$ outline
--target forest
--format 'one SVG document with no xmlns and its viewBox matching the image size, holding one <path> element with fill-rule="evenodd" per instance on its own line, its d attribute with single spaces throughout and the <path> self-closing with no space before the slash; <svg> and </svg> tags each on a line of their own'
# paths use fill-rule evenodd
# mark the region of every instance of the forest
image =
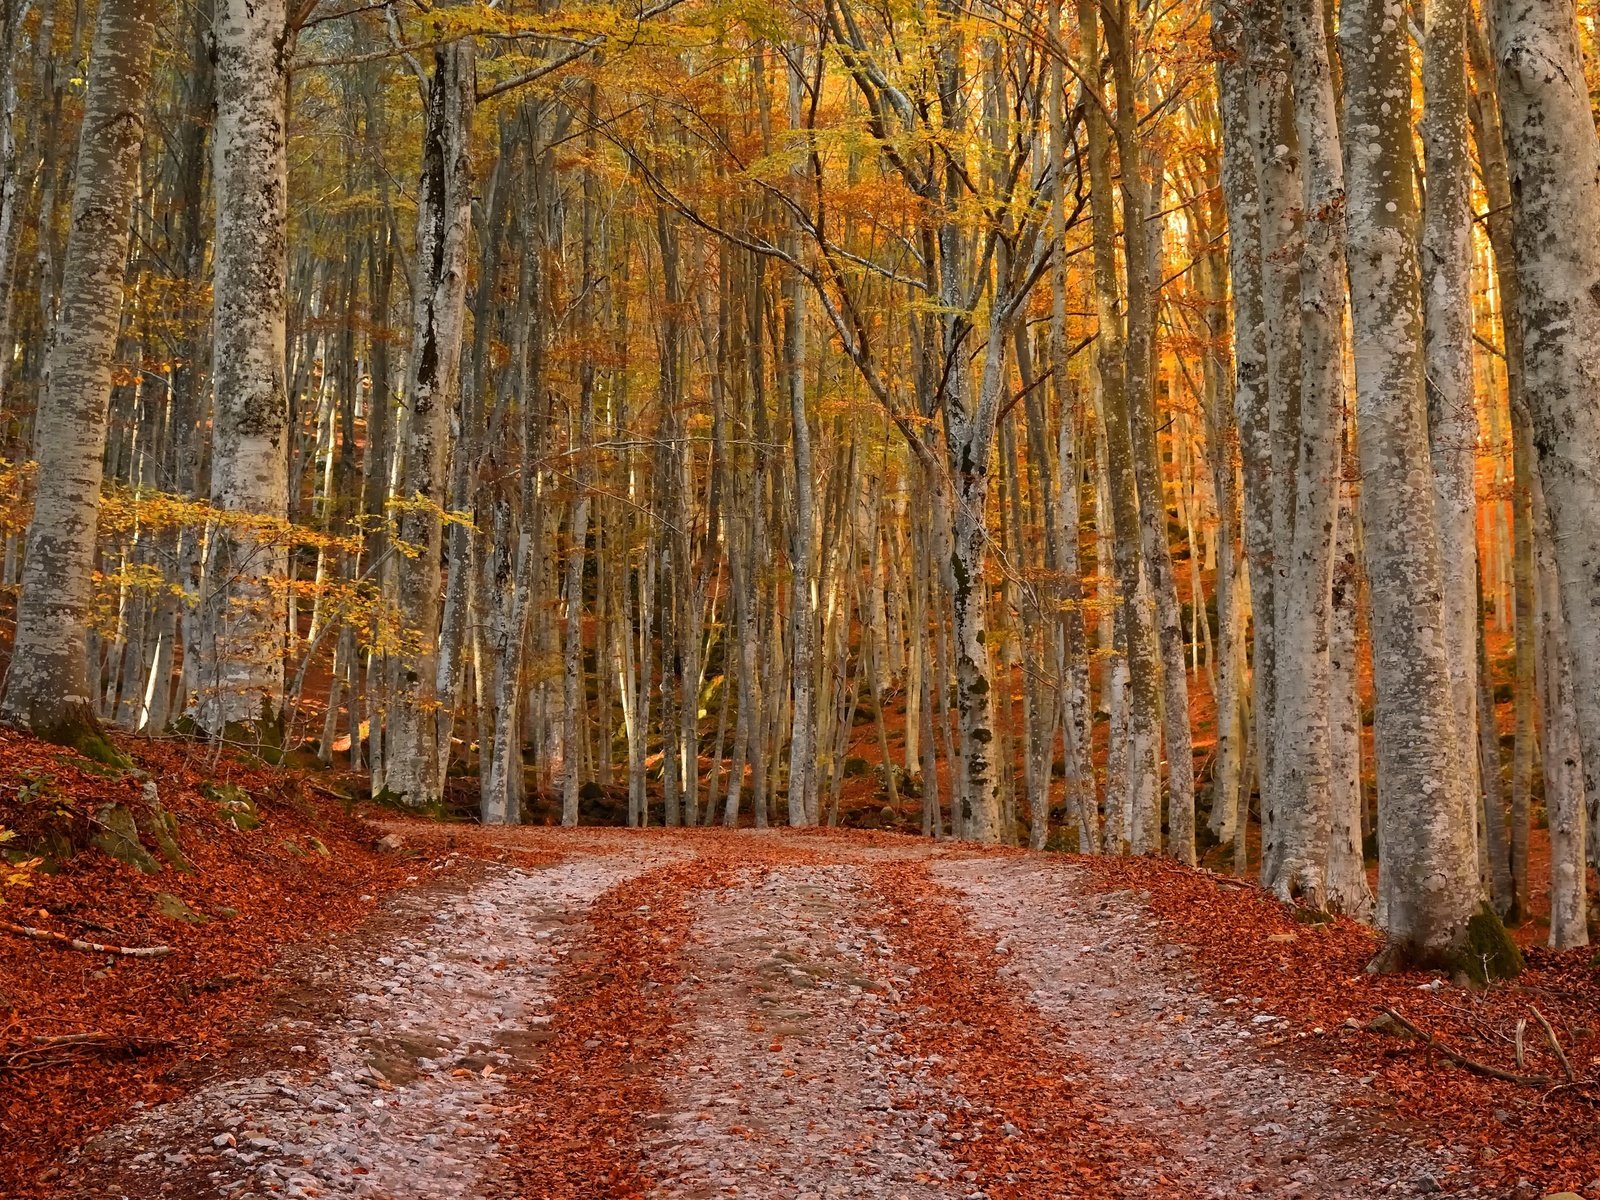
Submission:
<svg viewBox="0 0 1600 1200">
<path fill-rule="evenodd" d="M 224 854 L 285 787 L 362 812 L 380 850 L 342 823 L 280 843 L 315 856 L 343 837 L 355 859 L 282 908 L 387 896 L 397 862 L 550 859 L 649 989 L 653 943 L 599 913 L 642 888 L 653 920 L 762 940 L 872 891 L 914 931 L 943 911 L 972 937 L 1039 938 L 1032 1013 L 1075 957 L 1018 915 L 1025 907 L 1093 923 L 1091 894 L 1136 895 L 1176 929 L 1195 887 L 1274 945 L 1313 939 L 1353 973 L 1437 972 L 1470 995 L 1521 996 L 1512 1072 L 1385 1012 L 1438 1069 L 1551 1086 L 1569 1135 L 1594 1128 L 1600 977 L 1557 987 L 1600 928 L 1600 20 L 1588 0 L 27 0 L 0 0 L 0 705 L 5 754 L 0 917 L 39 954 L 136 952 L 17 912 L 63 883 L 46 876 L 119 824 L 52 789 L 135 806 L 177 793 L 123 838 L 193 865 L 191 817 Z M 525 1195 L 637 1195 L 623 1182 L 536 1186 Z M 557 903 L 515 871 L 496 905 Z M 146 1044 L 73 1041 L 57 1068 Z M 1565 1027 L 1524 997 L 1584 996 Z M 1031 1179 L 1022 1152 L 978 1170 Z M 772 1196 L 836 1194 L 795 1175 Z M 0 1085 L 41 1051 L 0 1054 Z M 799 888 L 780 904 L 748 872 Z M 706 887 L 745 898 L 700 911 Z"/>
</svg>

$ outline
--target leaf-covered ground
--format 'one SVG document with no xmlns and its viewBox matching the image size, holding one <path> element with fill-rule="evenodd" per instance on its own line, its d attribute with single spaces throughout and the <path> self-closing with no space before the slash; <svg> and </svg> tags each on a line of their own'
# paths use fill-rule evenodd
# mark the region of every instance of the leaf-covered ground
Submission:
<svg viewBox="0 0 1600 1200">
<path fill-rule="evenodd" d="M 884 834 L 477 830 L 411 823 L 374 830 L 259 777 L 236 776 L 257 802 L 262 827 L 237 830 L 209 795 L 184 790 L 196 764 L 172 761 L 162 794 L 201 873 L 145 875 L 88 850 L 68 872 L 12 893 L 4 914 L 122 944 L 171 944 L 163 958 L 128 960 L 6 935 L 0 965 L 10 1069 L 0 1073 L 0 1196 L 773 1197 L 926 1200 L 937 1197 L 1482 1196 L 1600 1195 L 1600 981 L 1586 954 L 1534 953 L 1520 981 L 1475 994 L 1432 976 L 1368 977 L 1373 935 L 1352 923 L 1307 924 L 1251 887 L 1169 864 L 976 850 Z M 143 781 L 106 779 L 55 760 L 48 767 L 62 793 L 138 803 Z M 1374 1019 L 1389 1007 L 1461 1058 L 1541 1083 L 1487 1079 Z M 108 1038 L 38 1062 L 38 1038 L 88 1032 Z M 197 926 L 153 914 L 157 890 L 212 918 Z M 397 853 L 373 849 L 386 830 L 401 839 Z M 1548 1021 L 1566 1061 L 1557 1056 L 1533 1010 Z"/>
<path fill-rule="evenodd" d="M 282 946 L 371 919 L 384 895 L 417 874 L 420 865 L 375 852 L 371 828 L 285 772 L 247 767 L 182 742 L 136 742 L 137 771 L 110 768 L 0 728 L 0 829 L 13 831 L 3 848 L 21 859 L 21 846 L 81 847 L 57 874 L 48 861 L 32 869 L 12 868 L 21 885 L 0 889 L 0 921 L 97 944 L 170 949 L 151 959 L 83 952 L 0 930 L 0 1183 L 0 1196 L 32 1196 L 58 1191 L 63 1151 L 133 1108 L 172 1099 L 248 1044 L 252 1014 L 282 980 L 266 976 Z M 154 874 L 118 861 L 89 843 L 117 835 L 115 808 L 132 818 Z M 151 798 L 165 815 L 189 870 L 166 860 L 155 837 Z"/>
</svg>

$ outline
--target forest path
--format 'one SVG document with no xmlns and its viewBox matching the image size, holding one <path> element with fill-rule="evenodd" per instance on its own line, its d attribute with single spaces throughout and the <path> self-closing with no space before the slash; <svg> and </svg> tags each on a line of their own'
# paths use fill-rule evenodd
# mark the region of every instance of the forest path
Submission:
<svg viewBox="0 0 1600 1200">
<path fill-rule="evenodd" d="M 1136 896 L 1095 892 L 1066 858 L 941 846 L 891 837 L 522 829 L 455 835 L 511 859 L 397 893 L 357 936 L 290 955 L 274 971 L 284 986 L 257 1042 L 184 1099 L 154 1108 L 95 1139 L 78 1157 L 79 1196 L 452 1200 L 457 1197 L 874 1200 L 1009 1197 L 1382 1197 L 1432 1194 L 1477 1195 L 1445 1151 L 1426 1151 L 1342 1100 L 1360 1082 L 1297 1061 L 1266 1036 L 1284 1017 L 1202 990 L 1179 948 L 1162 945 Z M 414 824 L 408 840 L 449 836 Z"/>
</svg>

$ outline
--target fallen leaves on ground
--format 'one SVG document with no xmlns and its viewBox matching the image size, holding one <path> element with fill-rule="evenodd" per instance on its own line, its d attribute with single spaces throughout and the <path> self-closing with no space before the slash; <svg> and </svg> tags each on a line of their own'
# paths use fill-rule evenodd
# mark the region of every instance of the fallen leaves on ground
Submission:
<svg viewBox="0 0 1600 1200">
<path fill-rule="evenodd" d="M 0 932 L 0 1177 L 0 1196 L 21 1197 L 50 1194 L 62 1154 L 141 1103 L 154 1104 L 185 1091 L 187 1077 L 227 1052 L 232 1035 L 267 990 L 260 980 L 281 946 L 319 931 L 350 925 L 372 911 L 376 897 L 404 882 L 416 864 L 374 852 L 372 830 L 331 802 L 311 802 L 294 773 L 249 765 L 190 742 L 118 740 L 156 787 L 161 806 L 176 819 L 178 843 L 195 870 L 186 874 L 165 863 L 150 875 L 92 848 L 78 850 L 57 875 L 34 870 L 26 887 L 7 889 L 0 918 L 85 941 L 122 946 L 170 945 L 170 954 L 133 959 Z M 14 731 L 0 729 L 0 823 L 26 840 L 47 825 L 91 824 L 105 804 L 140 811 L 147 782 L 140 774 L 108 768 Z M 199 788 L 208 782 L 238 785 L 256 806 L 260 827 L 241 829 Z M 162 915 L 157 903 L 171 912 L 189 911 L 193 921 Z"/>
<path fill-rule="evenodd" d="M 885 900 L 884 925 L 899 960 L 918 969 L 902 1002 L 920 1010 L 910 1023 L 908 1036 L 921 1056 L 942 1061 L 955 1089 L 973 1103 L 949 1113 L 948 1132 L 961 1135 L 946 1147 L 969 1164 L 986 1193 L 997 1200 L 1125 1196 L 1119 1163 L 1126 1157 L 1152 1157 L 1160 1151 L 1125 1126 L 1109 1124 L 1098 1100 L 1083 1093 L 1076 1082 L 1092 1074 L 1082 1062 L 1050 1045 L 1043 1017 L 1012 981 L 1001 975 L 993 946 L 972 931 L 953 895 L 932 880 L 925 862 L 881 864 L 870 872 L 870 885 Z M 1162 1195 L 1175 1200 L 1185 1193 L 1170 1190 Z"/>
<path fill-rule="evenodd" d="M 1564 1188 L 1583 1191 L 1600 1178 L 1600 963 L 1593 948 L 1559 953 L 1537 946 L 1526 949 L 1527 967 L 1519 977 L 1476 992 L 1456 985 L 1436 973 L 1367 974 L 1382 942 L 1374 929 L 1344 918 L 1315 922 L 1251 884 L 1157 859 L 1075 857 L 1070 860 L 1100 890 L 1134 893 L 1149 912 L 1154 938 L 1190 947 L 1196 969 L 1215 993 L 1285 1017 L 1286 1031 L 1261 1040 L 1371 1084 L 1358 1093 L 1389 1122 L 1410 1124 L 1432 1144 L 1446 1137 L 1479 1150 L 1479 1169 L 1514 1195 L 1538 1196 Z M 1393 1009 L 1440 1042 L 1464 1056 L 1519 1074 L 1549 1076 L 1549 1087 L 1521 1085 L 1475 1075 L 1398 1031 L 1367 1028 L 1387 1008 Z M 1551 1024 L 1581 1084 L 1571 1086 L 1532 1012 L 1536 1008 Z M 1516 1061 L 1515 1030 L 1525 1020 L 1522 1067 Z"/>
</svg>

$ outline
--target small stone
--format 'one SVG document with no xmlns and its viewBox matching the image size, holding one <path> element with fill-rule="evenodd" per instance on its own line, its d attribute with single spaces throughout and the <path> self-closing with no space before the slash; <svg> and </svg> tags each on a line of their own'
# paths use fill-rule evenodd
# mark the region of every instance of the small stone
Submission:
<svg viewBox="0 0 1600 1200">
<path fill-rule="evenodd" d="M 405 844 L 403 839 L 397 833 L 390 833 L 385 835 L 377 841 L 376 848 L 380 851 L 387 853 L 396 853 L 402 850 Z"/>
</svg>

